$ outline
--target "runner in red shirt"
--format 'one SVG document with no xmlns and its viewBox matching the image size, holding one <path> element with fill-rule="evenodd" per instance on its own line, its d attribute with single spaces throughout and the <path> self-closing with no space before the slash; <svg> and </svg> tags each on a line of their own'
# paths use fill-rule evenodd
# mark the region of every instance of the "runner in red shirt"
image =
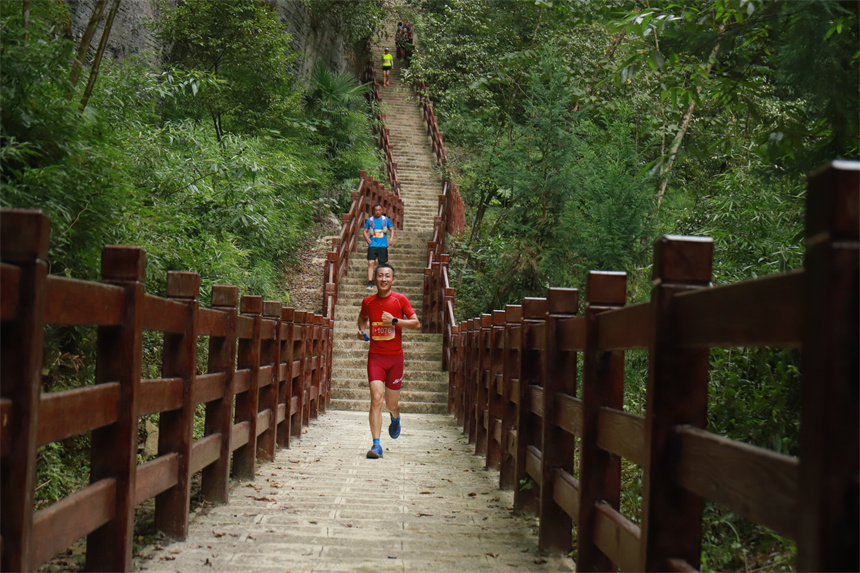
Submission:
<svg viewBox="0 0 860 573">
<path fill-rule="evenodd" d="M 407 297 L 391 290 L 394 280 L 394 270 L 389 264 L 380 264 L 376 270 L 376 283 L 377 293 L 363 299 L 358 320 L 358 339 L 368 340 L 367 327 L 370 326 L 369 336 L 370 344 L 367 369 L 371 395 L 369 418 L 373 444 L 367 454 L 367 458 L 382 458 L 383 452 L 380 443 L 383 397 L 390 414 L 389 436 L 395 440 L 400 434 L 400 411 L 399 396 L 404 369 L 404 356 L 402 344 L 402 329 L 420 330 L 420 322 Z"/>
</svg>

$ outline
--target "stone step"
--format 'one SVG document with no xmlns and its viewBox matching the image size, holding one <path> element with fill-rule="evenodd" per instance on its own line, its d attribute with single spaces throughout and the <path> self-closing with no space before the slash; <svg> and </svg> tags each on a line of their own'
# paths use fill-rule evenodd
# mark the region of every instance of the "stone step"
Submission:
<svg viewBox="0 0 860 573">
<path fill-rule="evenodd" d="M 409 389 L 408 383 L 405 379 L 401 390 L 399 398 L 401 402 L 414 403 L 443 403 L 447 405 L 448 396 L 447 389 L 443 392 L 431 392 L 417 391 Z M 344 400 L 367 401 L 369 408 L 369 390 L 367 387 L 363 388 L 336 388 L 332 387 L 332 400 Z"/>
<path fill-rule="evenodd" d="M 410 388 L 417 391 L 447 393 L 449 372 L 416 372 L 408 369 L 404 374 Z M 332 371 L 333 386 L 340 388 L 354 388 L 367 389 L 367 374 L 366 369 L 340 368 Z"/>
<path fill-rule="evenodd" d="M 447 399 L 447 395 L 444 402 L 409 402 L 401 401 L 401 413 L 442 414 L 448 414 Z M 336 399 L 332 398 L 331 403 L 331 409 L 336 410 L 357 411 L 361 411 L 365 412 L 369 411 L 369 399 L 363 400 Z M 406 419 L 403 420 L 404 428 L 407 423 Z"/>
<path fill-rule="evenodd" d="M 405 354 L 409 357 L 414 356 L 413 352 L 430 353 L 436 353 L 441 355 L 442 345 L 440 340 L 421 340 L 403 339 L 403 346 Z M 358 343 L 364 343 L 356 338 L 355 322 L 353 327 L 350 331 L 351 337 L 346 337 L 346 331 L 339 332 L 336 327 L 335 333 L 334 348 L 335 352 L 348 351 L 356 348 Z M 361 350 L 366 354 L 367 348 L 362 344 Z"/>
<path fill-rule="evenodd" d="M 437 356 L 432 359 L 424 360 L 410 357 L 408 354 L 405 360 L 405 369 L 409 372 L 443 372 L 441 365 L 441 358 Z M 347 356 L 342 352 L 340 357 L 333 361 L 332 367 L 357 369 L 366 368 L 367 360 L 367 351 L 356 353 L 351 353 Z"/>
</svg>

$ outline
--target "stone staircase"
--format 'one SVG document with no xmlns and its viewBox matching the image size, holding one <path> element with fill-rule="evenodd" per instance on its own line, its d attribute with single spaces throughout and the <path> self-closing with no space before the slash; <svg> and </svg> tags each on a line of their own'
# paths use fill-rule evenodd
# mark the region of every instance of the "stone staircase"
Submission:
<svg viewBox="0 0 860 573">
<path fill-rule="evenodd" d="M 435 167 L 436 163 L 417 100 L 410 87 L 400 81 L 400 62 L 396 62 L 390 77 L 390 85 L 381 89 L 383 108 L 397 166 L 405 208 L 404 229 L 395 231 L 395 237 L 389 249 L 389 262 L 395 269 L 394 290 L 407 296 L 421 319 L 423 292 L 423 270 L 425 266 L 427 242 L 431 239 L 433 219 L 437 212 L 438 196 L 441 192 L 441 179 Z M 366 370 L 368 343 L 357 339 L 357 319 L 362 299 L 376 291 L 367 289 L 367 270 L 366 251 L 362 240 L 358 252 L 351 254 L 348 276 L 341 279 L 335 318 L 331 408 L 341 410 L 368 411 L 370 402 Z M 442 335 L 404 331 L 405 375 L 400 397 L 403 412 L 447 414 L 448 374 L 441 369 Z M 382 81 L 380 61 L 383 45 L 373 49 L 373 59 L 377 62 L 378 80 Z M 388 47 L 394 51 L 393 43 Z"/>
</svg>

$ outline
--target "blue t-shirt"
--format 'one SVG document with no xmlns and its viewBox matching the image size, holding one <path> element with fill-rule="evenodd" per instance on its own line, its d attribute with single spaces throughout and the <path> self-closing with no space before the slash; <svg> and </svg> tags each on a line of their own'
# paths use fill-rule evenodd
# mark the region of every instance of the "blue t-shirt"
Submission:
<svg viewBox="0 0 860 573">
<path fill-rule="evenodd" d="M 393 228 L 390 221 L 385 215 L 379 218 L 371 217 L 366 220 L 364 228 L 370 230 L 369 235 L 371 239 L 369 247 L 388 247 L 388 240 L 385 231 L 388 228 Z"/>
</svg>

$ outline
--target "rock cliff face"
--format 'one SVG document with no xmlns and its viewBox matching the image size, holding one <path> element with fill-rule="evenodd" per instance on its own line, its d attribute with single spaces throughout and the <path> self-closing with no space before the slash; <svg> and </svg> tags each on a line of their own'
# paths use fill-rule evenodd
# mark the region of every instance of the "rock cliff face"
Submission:
<svg viewBox="0 0 860 573">
<path fill-rule="evenodd" d="M 320 61 L 326 64 L 330 69 L 341 72 L 359 72 L 361 63 L 344 43 L 343 38 L 336 28 L 316 20 L 307 6 L 300 0 L 274 0 L 280 18 L 293 38 L 293 49 L 301 55 L 296 64 L 300 77 L 307 78 L 314 63 Z M 158 17 L 157 5 L 153 0 L 122 0 L 114 22 L 106 51 L 107 55 L 115 59 L 124 59 L 132 55 L 139 54 L 158 64 L 162 47 L 152 33 L 147 23 Z M 72 29 L 76 40 L 80 39 L 94 10 L 97 0 L 65 0 L 70 8 Z M 93 39 L 91 51 L 94 52 L 101 35 L 101 26 Z M 242 0 L 222 0 L 227 1 L 246 1 Z"/>
</svg>

